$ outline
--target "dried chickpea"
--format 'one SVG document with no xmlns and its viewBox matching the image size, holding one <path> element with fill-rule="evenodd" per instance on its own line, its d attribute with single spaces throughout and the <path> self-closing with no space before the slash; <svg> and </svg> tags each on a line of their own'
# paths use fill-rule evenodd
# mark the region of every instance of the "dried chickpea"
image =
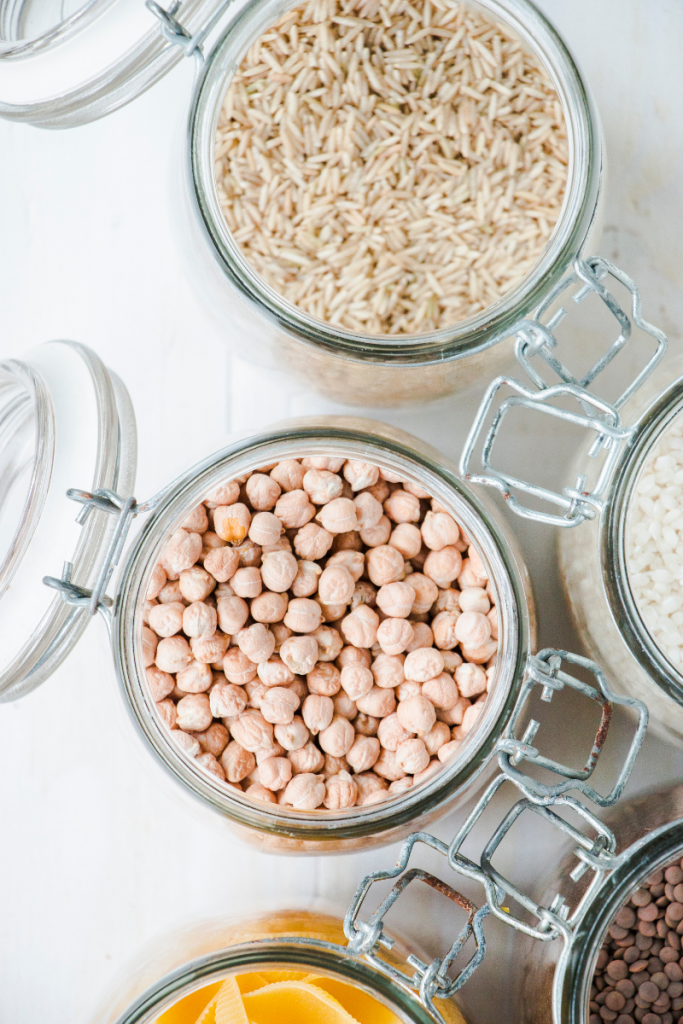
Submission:
<svg viewBox="0 0 683 1024">
<path fill-rule="evenodd" d="M 252 800 L 256 800 L 276 804 L 277 800 L 275 794 L 267 789 L 262 785 L 258 783 L 254 783 L 250 785 L 246 791 L 246 795 Z"/>
<path fill-rule="evenodd" d="M 406 679 L 412 680 L 423 683 L 438 676 L 443 672 L 444 662 L 441 652 L 433 648 L 422 648 L 414 651 L 406 656 L 403 668 Z"/>
<path fill-rule="evenodd" d="M 232 723 L 229 730 L 234 739 L 246 750 L 254 752 L 267 745 L 272 744 L 274 735 L 272 725 L 266 721 L 259 711 L 253 710 L 247 710 Z"/>
<path fill-rule="evenodd" d="M 444 650 L 442 648 L 442 652 L 444 659 L 444 670 L 452 674 L 462 664 L 463 660 L 461 656 L 456 651 Z"/>
<path fill-rule="evenodd" d="M 371 583 L 363 581 L 357 583 L 350 604 L 351 611 L 355 611 L 358 606 L 362 604 L 366 604 L 374 608 L 376 604 L 377 590 Z"/>
<path fill-rule="evenodd" d="M 275 792 L 282 790 L 288 784 L 292 777 L 292 769 L 291 762 L 285 757 L 272 756 L 262 761 L 258 768 L 257 774 L 259 783 L 269 790 Z"/>
<path fill-rule="evenodd" d="M 384 509 L 387 516 L 394 522 L 398 524 L 405 523 L 417 523 L 420 518 L 420 505 L 419 500 L 416 496 L 405 490 L 401 489 L 393 491 L 389 496 L 384 503 Z"/>
<path fill-rule="evenodd" d="M 340 496 L 342 492 L 343 482 L 339 476 L 327 470 L 309 469 L 303 479 L 303 489 L 312 503 L 316 505 L 323 505 Z"/>
<path fill-rule="evenodd" d="M 422 538 L 420 530 L 417 526 L 407 523 L 401 523 L 394 528 L 388 541 L 389 546 L 393 547 L 407 560 L 411 559 L 418 555 L 422 546 Z"/>
<path fill-rule="evenodd" d="M 403 653 L 413 638 L 413 626 L 406 618 L 388 618 L 379 624 L 377 632 L 377 639 L 384 654 L 394 656 Z"/>
<path fill-rule="evenodd" d="M 322 569 L 316 562 L 304 560 L 299 560 L 297 564 L 297 574 L 291 586 L 292 592 L 296 598 L 309 597 L 317 592 L 318 582 L 318 578 L 322 573 Z"/>
<path fill-rule="evenodd" d="M 208 530 L 209 522 L 206 509 L 204 505 L 200 504 L 193 509 L 181 523 L 181 527 L 189 532 L 194 532 L 202 534 Z"/>
<path fill-rule="evenodd" d="M 318 598 L 325 604 L 340 604 L 345 605 L 349 603 L 354 592 L 355 582 L 348 569 L 341 565 L 329 565 L 323 572 L 318 581 Z"/>
<path fill-rule="evenodd" d="M 305 675 L 314 668 L 318 658 L 318 644 L 314 637 L 309 636 L 292 636 L 283 642 L 281 647 L 280 654 L 282 660 L 295 675 Z"/>
<path fill-rule="evenodd" d="M 200 534 L 180 528 L 175 532 L 162 554 L 161 560 L 164 565 L 169 567 L 171 571 L 178 574 L 194 565 L 198 560 L 202 550 L 202 539 Z"/>
<path fill-rule="evenodd" d="M 294 681 L 294 673 L 279 656 L 271 656 L 271 658 L 258 664 L 257 669 L 258 676 L 262 683 L 267 687 L 280 687 L 288 685 Z"/>
<path fill-rule="evenodd" d="M 379 617 L 368 605 L 361 605 L 342 620 L 341 631 L 345 639 L 350 645 L 361 648 L 371 648 L 377 639 L 377 631 L 379 624 Z"/>
<path fill-rule="evenodd" d="M 491 638 L 497 641 L 499 638 L 499 633 L 498 612 L 497 607 L 493 607 L 487 614 L 491 629 Z"/>
<path fill-rule="evenodd" d="M 202 732 L 194 734 L 199 743 L 202 751 L 212 754 L 216 758 L 218 758 L 229 742 L 229 734 L 227 728 L 220 723 L 214 722 L 207 729 Z"/>
<path fill-rule="evenodd" d="M 204 693 L 191 693 L 179 700 L 176 707 L 177 715 L 177 724 L 179 728 L 189 732 L 198 732 L 207 729 L 211 724 L 213 717 L 209 702 L 209 697 Z"/>
<path fill-rule="evenodd" d="M 207 772 L 215 776 L 223 782 L 227 781 L 224 771 L 214 755 L 209 752 L 204 752 L 197 756 L 195 760 L 197 764 L 201 766 Z"/>
<path fill-rule="evenodd" d="M 286 593 L 274 593 L 269 591 L 265 591 L 251 601 L 250 609 L 252 618 L 259 623 L 276 623 L 283 620 L 288 607 L 288 599 Z"/>
<path fill-rule="evenodd" d="M 237 501 L 240 489 L 238 481 L 233 480 L 224 483 L 217 487 L 205 498 L 204 503 L 209 509 L 215 509 L 220 506 L 226 505 L 230 505 Z"/>
<path fill-rule="evenodd" d="M 325 789 L 325 797 L 323 803 L 326 808 L 332 810 L 346 809 L 355 805 L 358 795 L 358 787 L 352 776 L 346 770 L 327 778 Z"/>
<path fill-rule="evenodd" d="M 216 608 L 201 601 L 196 601 L 184 608 L 183 617 L 183 630 L 186 636 L 195 638 L 214 634 L 217 627 L 217 613 Z"/>
<path fill-rule="evenodd" d="M 445 547 L 454 545 L 460 538 L 460 530 L 454 519 L 448 514 L 444 512 L 427 512 L 421 527 L 421 531 L 424 543 L 430 550 L 439 551 Z"/>
<path fill-rule="evenodd" d="M 480 612 L 471 611 L 462 613 L 455 624 L 455 631 L 458 641 L 463 648 L 478 648 L 488 643 L 491 637 L 491 625 L 486 616 Z"/>
<path fill-rule="evenodd" d="M 239 565 L 239 556 L 237 552 L 234 548 L 226 546 L 212 549 L 208 552 L 203 561 L 205 570 L 213 576 L 218 583 L 225 583 L 234 575 Z"/>
<path fill-rule="evenodd" d="M 235 545 L 243 542 L 247 535 L 251 521 L 251 513 L 248 507 L 242 503 L 236 503 L 225 506 L 218 506 L 214 511 L 213 518 L 215 531 L 220 538 L 228 543 Z"/>
<path fill-rule="evenodd" d="M 383 507 L 369 492 L 362 492 L 354 498 L 354 503 L 356 508 L 357 526 L 360 532 L 376 529 L 383 520 L 386 520 L 382 530 L 388 530 L 387 539 L 391 531 L 391 524 L 387 517 L 383 515 Z"/>
<path fill-rule="evenodd" d="M 257 545 L 262 547 L 276 544 L 279 540 L 282 532 L 282 523 L 274 513 L 262 511 L 255 514 L 249 528 L 249 539 Z"/>
<path fill-rule="evenodd" d="M 329 754 L 324 754 L 324 766 L 321 773 L 326 782 L 332 776 L 344 771 L 349 771 L 349 765 L 346 757 L 334 757 Z"/>
<path fill-rule="evenodd" d="M 193 660 L 182 670 L 177 672 L 176 676 L 177 686 L 186 693 L 193 694 L 203 693 L 209 689 L 213 681 L 212 673 L 209 665 Z"/>
<path fill-rule="evenodd" d="M 218 623 L 222 632 L 234 637 L 244 626 L 249 616 L 249 607 L 244 599 L 236 596 L 219 598 L 216 607 Z"/>
<path fill-rule="evenodd" d="M 349 550 L 343 550 L 335 553 L 328 558 L 327 564 L 327 568 L 338 566 L 344 567 L 350 574 L 356 584 L 360 579 L 365 569 L 365 557 L 363 553 L 359 551 Z"/>
<path fill-rule="evenodd" d="M 344 691 L 340 690 L 333 698 L 333 702 L 335 714 L 346 718 L 352 720 L 357 716 L 357 708 L 355 703 Z"/>
<path fill-rule="evenodd" d="M 483 708 L 483 704 L 479 703 L 475 703 L 465 710 L 461 726 L 462 735 L 467 735 L 473 728 Z"/>
<path fill-rule="evenodd" d="M 351 499 L 342 497 L 333 499 L 323 506 L 315 518 L 327 532 L 334 535 L 357 530 L 358 524 L 355 504 Z"/>
<path fill-rule="evenodd" d="M 298 696 L 292 691 L 283 686 L 271 686 L 266 691 L 261 701 L 261 716 L 272 725 L 289 725 L 293 720 L 300 703 Z"/>
<path fill-rule="evenodd" d="M 188 733 L 175 727 L 170 734 L 172 740 L 185 754 L 191 758 L 195 757 L 199 754 L 201 749 L 197 740 Z"/>
<path fill-rule="evenodd" d="M 262 555 L 262 548 L 251 539 L 248 538 L 240 544 L 236 545 L 235 550 L 238 554 L 239 564 L 246 567 L 258 565 Z"/>
<path fill-rule="evenodd" d="M 295 776 L 288 784 L 284 792 L 284 803 L 291 804 L 296 810 L 314 810 L 323 803 L 326 793 L 326 786 L 324 781 L 314 774 L 304 773 Z"/>
<path fill-rule="evenodd" d="M 179 602 L 174 602 L 167 604 L 159 604 L 152 607 L 148 615 L 149 626 L 158 636 L 163 638 L 170 637 L 180 632 L 183 625 L 183 616 L 185 609 L 185 605 Z"/>
<path fill-rule="evenodd" d="M 368 798 L 373 795 L 379 793 L 385 794 L 388 787 L 387 782 L 373 771 L 369 771 L 363 773 L 357 774 L 354 778 L 359 791 L 358 803 L 361 804 Z"/>
<path fill-rule="evenodd" d="M 461 645 L 463 657 L 470 662 L 480 664 L 488 663 L 497 653 L 498 643 L 494 640 L 490 640 L 480 647 L 469 647 Z"/>
<path fill-rule="evenodd" d="M 360 665 L 364 667 L 370 667 L 371 663 L 371 656 L 368 650 L 354 647 L 349 645 L 342 648 L 336 660 L 338 666 L 341 670 L 348 665 Z"/>
<path fill-rule="evenodd" d="M 341 716 L 334 716 L 331 723 L 319 733 L 319 744 L 323 751 L 336 757 L 347 756 L 355 740 L 355 731 L 352 724 L 345 718 Z"/>
<path fill-rule="evenodd" d="M 196 565 L 188 569 L 182 571 L 179 576 L 178 583 L 179 590 L 183 598 L 190 603 L 205 600 L 215 589 L 217 581 L 207 570 Z"/>
<path fill-rule="evenodd" d="M 458 751 L 458 749 L 461 745 L 461 741 L 451 741 L 446 743 L 441 747 L 439 749 L 437 755 L 440 762 L 444 762 L 455 755 Z"/>
<path fill-rule="evenodd" d="M 257 622 L 249 627 L 240 631 L 236 638 L 240 650 L 253 662 L 258 663 L 268 661 L 274 651 L 275 641 L 274 636 L 263 623 Z"/>
<path fill-rule="evenodd" d="M 318 747 L 312 742 L 308 742 L 302 747 L 288 752 L 287 757 L 292 765 L 292 771 L 294 775 L 319 772 L 324 767 L 324 756 Z"/>
<path fill-rule="evenodd" d="M 491 604 L 485 589 L 478 587 L 470 587 L 464 589 L 460 592 L 459 599 L 460 608 L 462 612 L 475 612 L 487 614 L 491 608 Z"/>
<path fill-rule="evenodd" d="M 366 555 L 367 572 L 372 583 L 379 587 L 402 580 L 405 575 L 405 565 L 403 557 L 398 550 L 390 545 L 381 545 L 369 550 Z"/>
<path fill-rule="evenodd" d="M 440 770 L 441 765 L 438 759 L 433 759 L 427 767 L 422 772 L 416 773 L 413 777 L 414 786 L 420 785 L 438 771 Z"/>
<path fill-rule="evenodd" d="M 396 694 L 399 701 L 403 701 L 413 696 L 421 694 L 422 684 L 418 682 L 406 680 L 397 687 Z"/>
<path fill-rule="evenodd" d="M 346 755 L 348 763 L 355 773 L 359 773 L 364 772 L 372 768 L 380 755 L 380 742 L 378 738 L 360 735 L 355 737 L 353 744 Z"/>
<path fill-rule="evenodd" d="M 240 715 L 247 708 L 247 694 L 243 688 L 233 683 L 218 681 L 211 688 L 209 694 L 210 707 L 214 718 L 232 717 Z"/>
<path fill-rule="evenodd" d="M 329 662 L 319 662 L 306 676 L 308 688 L 311 693 L 331 697 L 337 694 L 341 687 L 341 674 L 339 669 L 333 664 Z"/>
<path fill-rule="evenodd" d="M 441 747 L 450 742 L 451 736 L 449 726 L 445 723 L 437 720 L 431 730 L 425 735 L 422 738 L 430 757 L 435 756 Z"/>
<path fill-rule="evenodd" d="M 375 683 L 378 687 L 395 689 L 403 682 L 405 677 L 403 668 L 404 662 L 403 654 L 393 655 L 382 653 L 375 658 L 372 664 L 371 668 Z"/>
<path fill-rule="evenodd" d="M 242 567 L 238 569 L 230 580 L 230 585 L 237 596 L 246 599 L 251 599 L 256 597 L 262 592 L 262 583 L 261 572 L 259 568 L 254 567 Z"/>
<path fill-rule="evenodd" d="M 287 751 L 291 751 L 300 749 L 308 743 L 310 739 L 310 734 L 303 720 L 299 715 L 295 715 L 289 723 L 275 725 L 274 733 L 276 741 Z"/>
<path fill-rule="evenodd" d="M 220 763 L 228 782 L 240 782 L 254 771 L 256 767 L 255 756 L 236 741 L 232 740 L 226 747 L 220 757 Z"/>
<path fill-rule="evenodd" d="M 155 666 L 151 666 L 146 669 L 146 677 L 152 699 L 157 703 L 161 702 L 172 693 L 175 686 L 175 680 L 171 674 L 162 670 Z"/>
<path fill-rule="evenodd" d="M 279 485 L 284 492 L 290 492 L 301 488 L 305 474 L 305 470 L 297 460 L 293 459 L 280 461 L 271 471 L 270 475 Z"/>
<path fill-rule="evenodd" d="M 471 556 L 463 560 L 462 567 L 458 577 L 458 582 L 462 590 L 474 587 L 485 587 L 487 583 L 487 576 L 482 566 L 481 570 L 484 575 L 480 575 L 476 570 L 480 568 L 481 564 L 480 560 L 473 564 Z"/>
<path fill-rule="evenodd" d="M 252 507 L 259 512 L 267 511 L 273 508 L 281 494 L 281 488 L 275 479 L 262 473 L 253 473 L 247 480 L 245 486 L 246 495 Z"/>
<path fill-rule="evenodd" d="M 464 663 L 460 667 L 456 668 L 454 676 L 460 693 L 463 697 L 469 698 L 477 696 L 485 691 L 487 680 L 485 671 L 478 665 L 470 663 Z"/>
<path fill-rule="evenodd" d="M 427 768 L 430 762 L 430 756 L 422 739 L 416 738 L 409 738 L 401 743 L 395 752 L 397 766 L 407 774 L 413 775 Z"/>
<path fill-rule="evenodd" d="M 376 525 L 362 528 L 360 530 L 360 538 L 362 542 L 370 548 L 382 546 L 388 544 L 391 533 L 391 524 L 386 516 L 382 516 Z"/>
<path fill-rule="evenodd" d="M 396 781 L 402 778 L 406 773 L 398 762 L 396 752 L 382 748 L 380 755 L 373 768 L 374 772 L 378 775 L 389 781 Z"/>
<path fill-rule="evenodd" d="M 444 672 L 437 677 L 427 680 L 422 687 L 422 696 L 426 697 L 436 708 L 446 710 L 452 708 L 456 703 L 460 695 L 456 684 L 451 676 Z"/>
<path fill-rule="evenodd" d="M 334 718 L 334 705 L 331 697 L 317 694 L 309 694 L 303 703 L 302 710 L 302 718 L 309 732 L 316 735 L 328 728 Z"/>
<path fill-rule="evenodd" d="M 421 695 L 417 695 L 399 702 L 397 712 L 400 723 L 408 732 L 423 736 L 430 731 L 436 720 L 436 714 L 434 706 L 427 698 Z"/>
<path fill-rule="evenodd" d="M 373 689 L 356 701 L 359 712 L 377 719 L 381 719 L 393 713 L 396 707 L 396 699 L 393 691 L 385 688 L 373 687 Z"/>
<path fill-rule="evenodd" d="M 434 642 L 439 649 L 444 650 L 451 650 L 458 645 L 458 641 L 456 631 L 456 626 L 460 613 L 443 611 L 439 613 L 432 621 L 432 626 Z"/>
<path fill-rule="evenodd" d="M 311 633 L 320 626 L 322 618 L 321 608 L 315 601 L 304 598 L 296 598 L 289 603 L 284 620 L 285 624 L 296 633 Z"/>
<path fill-rule="evenodd" d="M 231 648 L 226 654 L 223 660 L 223 668 L 226 678 L 232 683 L 242 686 L 256 678 L 257 674 L 257 664 L 253 663 L 242 651 L 237 648 Z"/>
<path fill-rule="evenodd" d="M 461 724 L 465 712 L 470 706 L 470 701 L 465 697 L 461 696 L 453 707 L 447 710 L 439 710 L 437 713 L 438 719 L 448 725 L 457 725 Z"/>
<path fill-rule="evenodd" d="M 310 636 L 314 638 L 318 645 L 318 660 L 323 662 L 328 661 L 332 661 L 337 658 L 343 647 L 343 641 L 341 636 L 337 629 L 327 625 L 322 625 L 315 630 Z"/>
<path fill-rule="evenodd" d="M 381 720 L 378 728 L 377 735 L 379 742 L 384 749 L 396 751 L 399 745 L 410 738 L 412 734 L 405 730 L 398 719 L 398 715 L 394 712 Z M 450 738 L 450 732 L 447 737 Z"/>
<path fill-rule="evenodd" d="M 431 579 L 441 588 L 447 588 L 451 582 L 459 577 L 462 567 L 462 556 L 455 546 L 448 546 L 436 551 L 431 551 L 424 562 L 424 574 Z"/>
<path fill-rule="evenodd" d="M 341 671 L 341 685 L 345 692 L 351 700 L 355 702 L 361 697 L 365 696 L 372 689 L 374 684 L 373 675 L 369 668 L 359 665 L 345 665 Z"/>
<path fill-rule="evenodd" d="M 190 647 L 185 637 L 173 636 L 159 640 L 156 655 L 156 666 L 164 672 L 176 673 L 186 668 L 193 660 Z"/>
<path fill-rule="evenodd" d="M 409 582 L 394 582 L 380 587 L 376 598 L 377 604 L 386 615 L 393 618 L 405 618 L 410 614 L 415 598 L 415 591 Z"/>
</svg>

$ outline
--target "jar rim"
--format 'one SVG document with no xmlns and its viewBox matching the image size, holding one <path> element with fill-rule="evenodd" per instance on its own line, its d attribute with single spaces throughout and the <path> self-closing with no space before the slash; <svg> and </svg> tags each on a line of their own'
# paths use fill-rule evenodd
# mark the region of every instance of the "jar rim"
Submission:
<svg viewBox="0 0 683 1024">
<path fill-rule="evenodd" d="M 242 971 L 249 971 L 306 968 L 350 983 L 382 1001 L 393 1011 L 408 1013 L 411 1024 L 434 1024 L 434 1019 L 414 995 L 345 947 L 331 941 L 297 936 L 284 936 L 245 942 L 203 955 L 164 975 L 147 989 L 115 1020 L 114 1024 L 153 1024 L 160 1011 L 166 1010 L 185 995 Z"/>
<path fill-rule="evenodd" d="M 138 537 L 117 585 L 118 592 L 112 635 L 117 674 L 139 730 L 169 772 L 191 792 L 237 824 L 279 837 L 278 844 L 291 840 L 293 850 L 307 851 L 307 843 L 320 844 L 373 837 L 401 827 L 418 817 L 440 813 L 446 802 L 465 790 L 487 766 L 519 696 L 529 649 L 529 613 L 523 580 L 510 544 L 490 512 L 467 488 L 441 455 L 405 433 L 369 421 L 340 417 L 296 421 L 229 446 L 188 471 L 172 485 Z M 159 553 L 182 518 L 219 482 L 260 465 L 288 457 L 327 453 L 335 450 L 399 470 L 429 489 L 463 524 L 489 567 L 499 600 L 502 645 L 497 678 L 477 725 L 456 756 L 414 791 L 410 789 L 392 799 L 359 810 L 302 812 L 257 802 L 233 792 L 182 754 L 151 705 L 140 656 L 141 605 Z M 406 446 L 413 441 L 422 447 L 419 451 Z"/>
<path fill-rule="evenodd" d="M 560 97 L 568 131 L 569 165 L 563 205 L 553 234 L 533 269 L 515 288 L 474 317 L 429 333 L 394 337 L 365 334 L 326 323 L 298 309 L 273 290 L 248 263 L 229 231 L 218 198 L 213 158 L 216 128 L 227 86 L 251 40 L 255 21 L 258 35 L 273 20 L 271 0 L 253 0 L 234 14 L 208 58 L 194 93 L 189 123 L 189 174 L 194 212 L 220 271 L 264 318 L 304 343 L 361 362 L 404 362 L 412 365 L 459 358 L 487 349 L 509 336 L 515 324 L 533 311 L 565 273 L 582 247 L 593 220 L 600 192 L 602 149 L 599 119 L 590 93 L 562 38 L 530 0 L 474 0 L 474 4 L 511 28 L 544 65 Z M 288 10 L 301 0 L 291 0 L 277 9 Z"/>
<path fill-rule="evenodd" d="M 631 654 L 656 685 L 679 704 L 683 702 L 683 674 L 670 662 L 645 623 L 634 597 L 630 582 L 627 549 L 628 532 L 633 495 L 648 457 L 653 447 L 676 418 L 683 413 L 683 396 L 680 378 L 675 381 L 650 404 L 639 420 L 632 439 L 616 467 L 614 475 L 615 484 L 603 522 L 600 541 L 600 554 L 607 597 Z"/>
</svg>

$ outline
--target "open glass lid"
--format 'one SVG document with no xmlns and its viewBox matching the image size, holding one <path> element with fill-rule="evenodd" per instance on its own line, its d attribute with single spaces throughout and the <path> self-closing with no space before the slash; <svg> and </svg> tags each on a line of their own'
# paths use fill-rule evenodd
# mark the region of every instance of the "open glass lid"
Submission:
<svg viewBox="0 0 683 1024">
<path fill-rule="evenodd" d="M 201 42 L 213 23 L 213 16 L 226 6 L 225 0 L 166 0 L 161 4 L 136 0 L 0 0 L 0 116 L 46 127 L 71 127 L 97 119 L 125 104 L 151 86 L 187 53 L 200 53 Z"/>
<path fill-rule="evenodd" d="M 70 500 L 66 492 L 75 487 L 94 491 L 111 490 L 128 497 L 132 493 L 136 466 L 135 421 L 127 392 L 121 383 L 88 347 L 58 340 L 29 351 L 21 360 L 0 361 L 0 657 L 0 701 L 10 701 L 35 688 L 55 670 L 81 635 L 92 615 L 86 602 L 66 604 L 61 595 L 43 584 L 47 575 L 88 593 L 95 587 L 117 519 L 105 511 Z"/>
</svg>

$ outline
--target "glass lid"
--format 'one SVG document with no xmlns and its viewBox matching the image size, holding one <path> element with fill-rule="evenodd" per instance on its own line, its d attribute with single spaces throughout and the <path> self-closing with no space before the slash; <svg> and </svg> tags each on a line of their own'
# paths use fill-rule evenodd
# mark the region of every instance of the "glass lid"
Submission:
<svg viewBox="0 0 683 1024">
<path fill-rule="evenodd" d="M 44 576 L 63 578 L 65 563 L 71 563 L 70 582 L 87 590 L 93 588 L 102 564 L 107 543 L 116 525 L 116 516 L 92 508 L 82 525 L 76 519 L 82 506 L 66 497 L 70 487 L 93 491 L 104 487 L 127 496 L 132 493 L 136 464 L 135 420 L 124 386 L 88 347 L 58 340 L 33 349 L 20 359 L 0 362 L 0 652 L 0 701 L 12 700 L 35 688 L 50 675 L 70 651 L 91 618 L 87 607 L 65 604 L 60 595 L 43 584 Z"/>
<path fill-rule="evenodd" d="M 70 127 L 96 120 L 130 101 L 151 86 L 182 58 L 185 49 L 168 39 L 173 34 L 188 40 L 210 23 L 212 15 L 224 4 L 224 0 L 184 0 L 158 5 L 159 11 L 150 10 L 143 0 L 0 0 L 0 116 L 45 127 Z M 172 13 L 162 21 L 164 5 Z"/>
</svg>

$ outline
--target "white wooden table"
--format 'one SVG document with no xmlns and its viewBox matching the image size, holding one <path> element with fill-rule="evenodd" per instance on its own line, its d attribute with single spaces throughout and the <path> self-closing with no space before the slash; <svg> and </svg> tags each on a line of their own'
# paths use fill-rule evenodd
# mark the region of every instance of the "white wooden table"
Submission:
<svg viewBox="0 0 683 1024">
<path fill-rule="evenodd" d="M 192 918 L 322 898 L 343 907 L 362 872 L 393 860 L 394 850 L 327 859 L 286 859 L 260 855 L 240 844 L 218 820 L 204 818 L 175 798 L 123 713 L 103 625 L 97 620 L 64 666 L 38 691 L 15 705 L 0 705 L 0 1024 L 85 1024 L 103 992 L 143 942 Z M 330 404 L 283 376 L 260 371 L 232 354 L 185 280 L 173 223 L 183 124 L 193 77 L 189 62 L 129 107 L 89 127 L 54 134 L 0 122 L 0 357 L 14 356 L 49 338 L 74 338 L 92 346 L 127 383 L 137 411 L 140 446 L 138 497 L 147 496 L 186 466 L 218 447 L 232 431 L 250 432 L 286 415 L 330 412 Z M 541 6 L 556 23 L 585 70 L 603 117 L 610 168 L 606 230 L 601 252 L 627 270 L 643 288 L 646 315 L 667 329 L 673 346 L 680 346 L 683 311 L 683 69 L 683 4 L 671 0 L 542 0 Z M 517 525 L 534 580 L 541 616 L 541 644 L 579 649 L 557 582 L 553 531 Z M 466 998 L 473 1024 L 512 1021 L 505 1003 L 510 982 L 504 959 L 515 934 L 494 924 L 488 928 L 490 951 Z M 457 457 L 477 394 L 416 410 L 387 412 L 383 416 Z M 629 790 L 682 777 L 682 752 L 650 736 Z M 415 897 L 394 924 L 437 952 L 449 935 L 446 915 L 426 915 Z M 525 837 L 513 837 L 502 864 L 517 862 L 518 879 L 535 879 L 539 864 Z M 544 469 L 561 462 L 567 448 L 556 431 L 538 456 Z M 587 744 L 591 723 L 573 717 L 577 744 Z M 438 835 L 448 836 L 457 815 L 438 824 Z M 622 744 L 629 727 L 620 718 L 616 728 Z M 541 840 L 550 865 L 553 843 Z"/>
</svg>

